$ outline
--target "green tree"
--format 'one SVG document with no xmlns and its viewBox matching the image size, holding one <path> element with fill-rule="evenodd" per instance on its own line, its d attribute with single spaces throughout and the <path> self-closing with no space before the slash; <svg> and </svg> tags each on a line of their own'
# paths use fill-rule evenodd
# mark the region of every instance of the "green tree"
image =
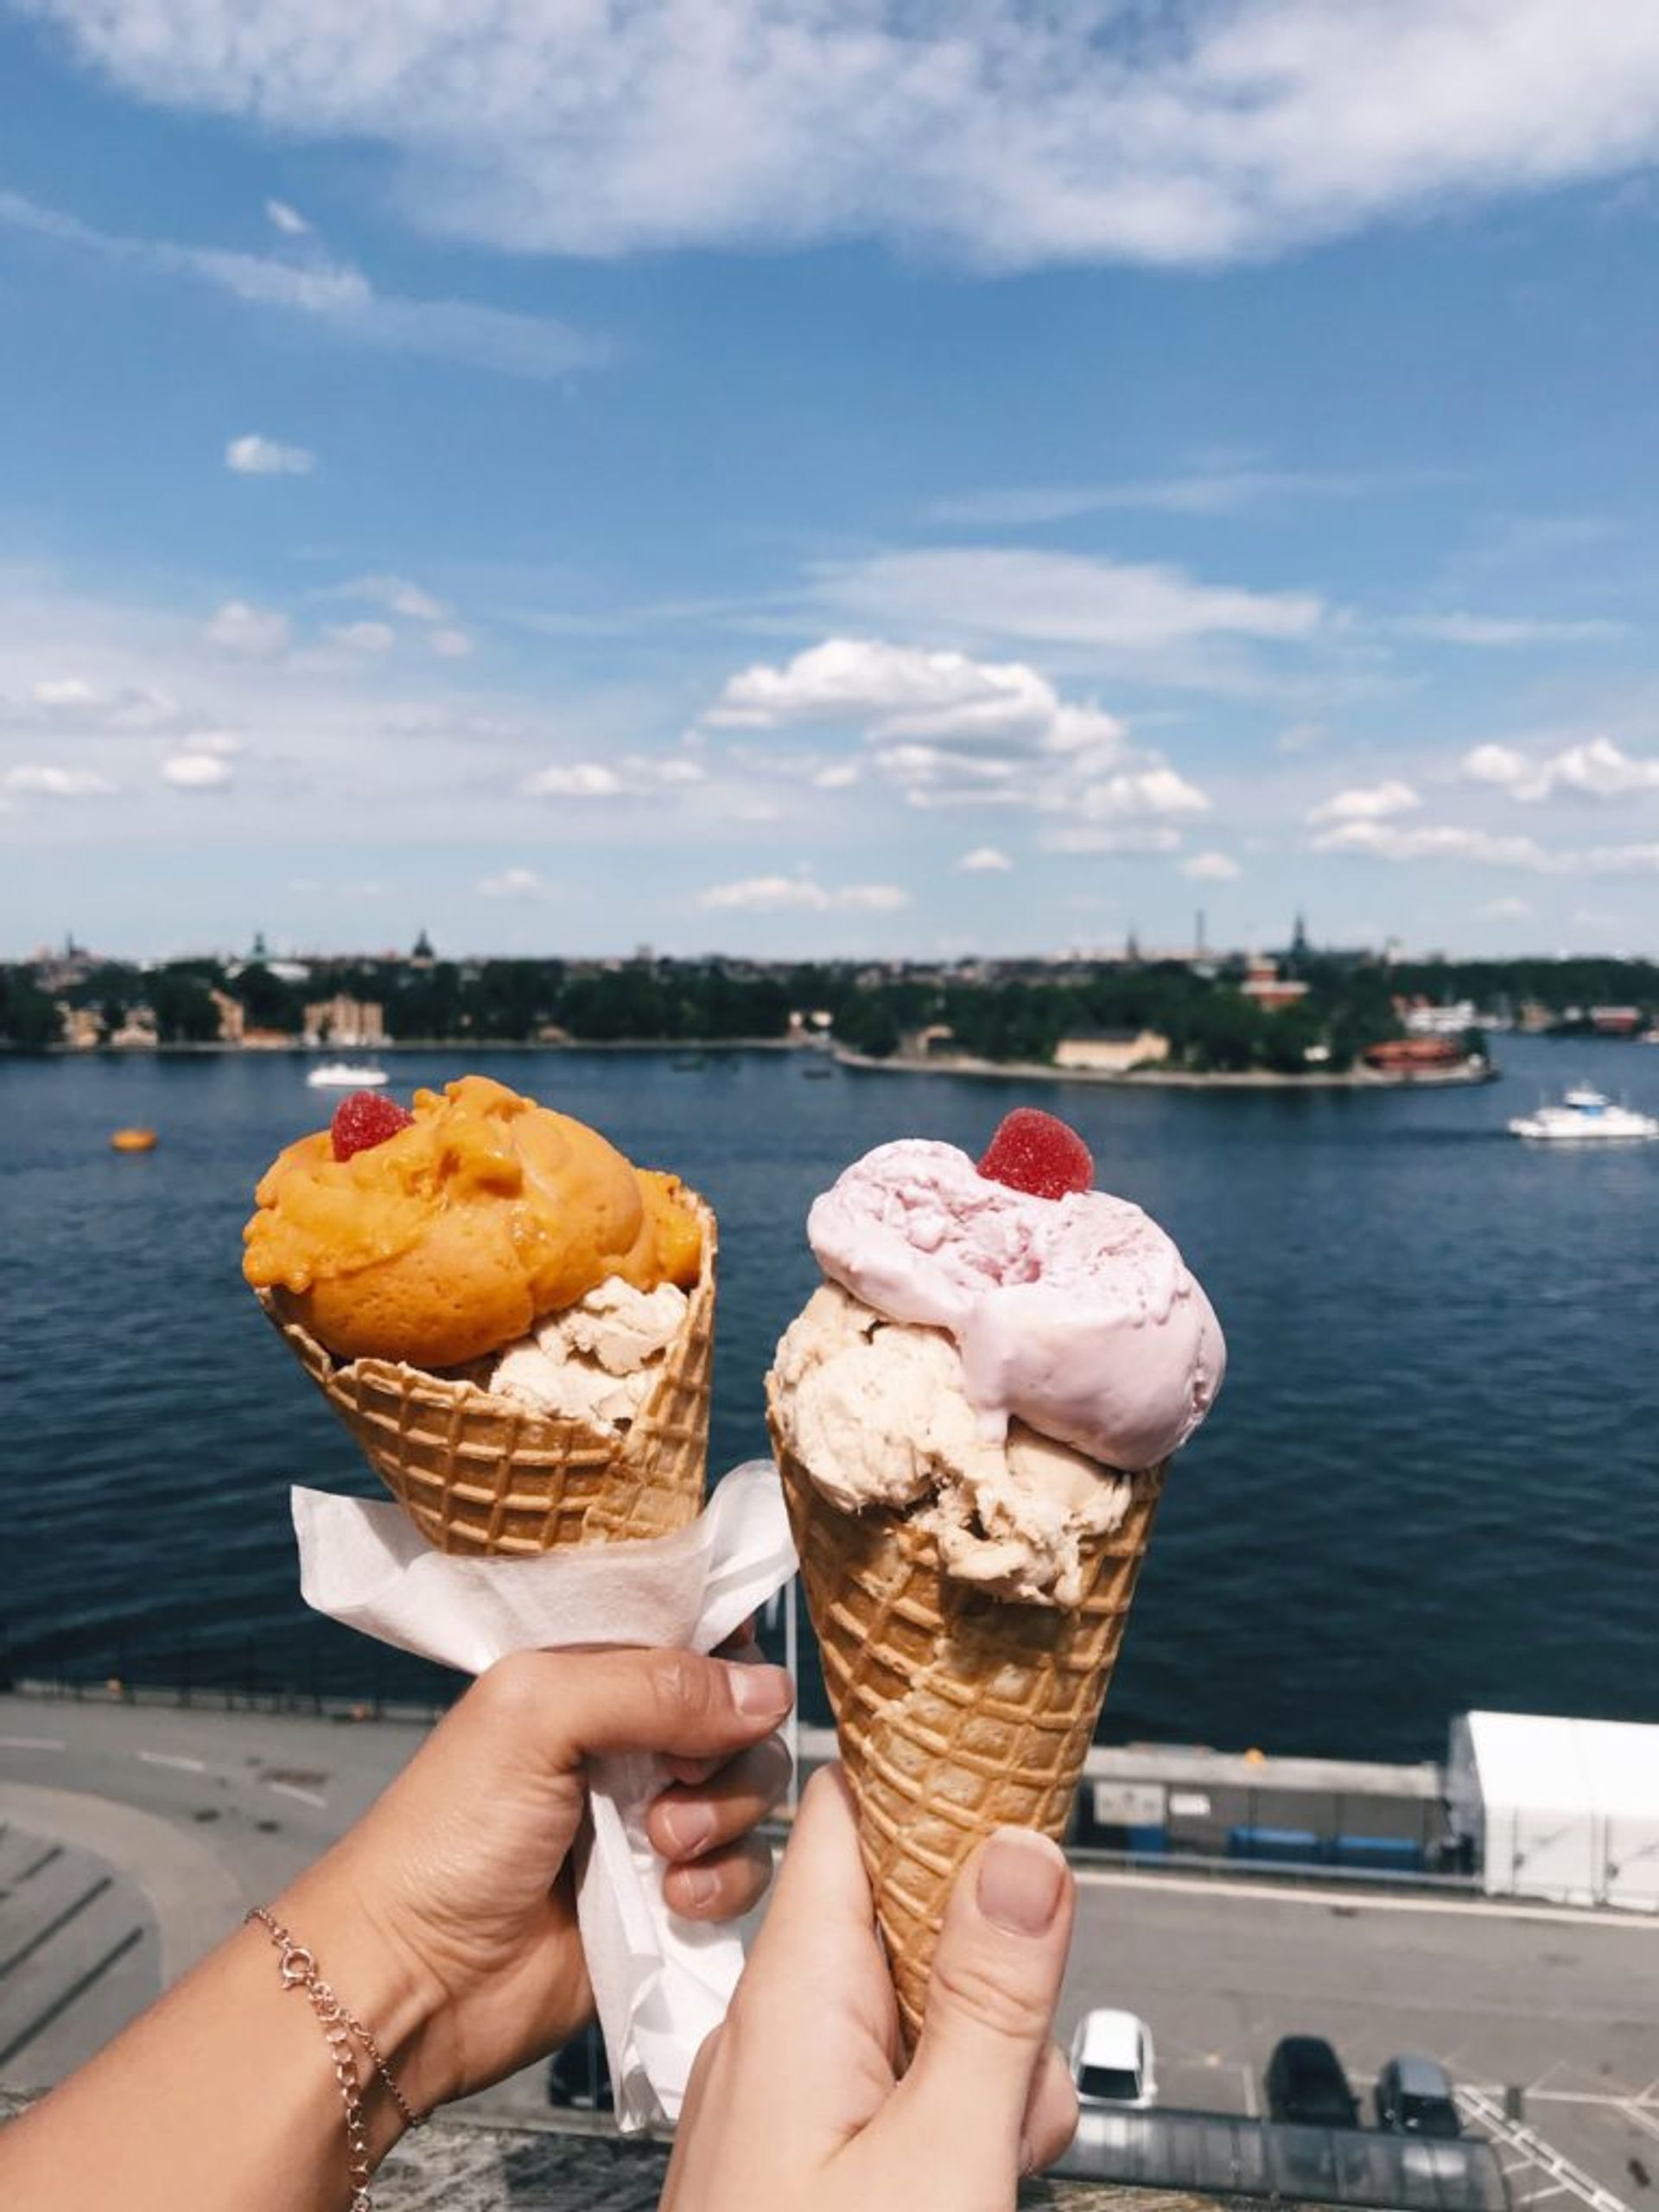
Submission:
<svg viewBox="0 0 1659 2212">
<path fill-rule="evenodd" d="M 63 1022 L 58 1003 L 38 986 L 33 969 L 22 967 L 0 968 L 0 1039 L 20 1049 L 41 1050 L 60 1041 Z"/>
</svg>

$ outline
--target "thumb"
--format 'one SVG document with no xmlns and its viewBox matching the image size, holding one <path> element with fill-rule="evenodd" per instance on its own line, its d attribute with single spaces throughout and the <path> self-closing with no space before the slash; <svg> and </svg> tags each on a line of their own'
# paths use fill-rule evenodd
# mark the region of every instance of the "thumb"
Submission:
<svg viewBox="0 0 1659 2212">
<path fill-rule="evenodd" d="M 915 2058 L 881 2122 L 931 2146 L 940 2202 L 968 2209 L 1010 2206 L 1030 2153 L 1023 2138 L 1037 2070 L 1045 2059 L 1065 1963 L 1074 1911 L 1074 1885 L 1063 1853 L 1046 1838 L 1022 1829 L 1003 1828 L 992 1836 L 968 1862 L 951 1895 L 934 1960 L 926 2012 Z"/>
<path fill-rule="evenodd" d="M 556 1770 L 573 1770 L 591 1754 L 640 1750 L 685 1758 L 723 1758 L 771 1733 L 788 1711 L 794 1691 L 783 1669 L 734 1663 L 678 1650 L 621 1648 L 574 1653 L 519 1653 L 499 1662 L 481 1677 L 467 1702 L 480 1701 L 486 1724 L 540 1755 Z"/>
</svg>

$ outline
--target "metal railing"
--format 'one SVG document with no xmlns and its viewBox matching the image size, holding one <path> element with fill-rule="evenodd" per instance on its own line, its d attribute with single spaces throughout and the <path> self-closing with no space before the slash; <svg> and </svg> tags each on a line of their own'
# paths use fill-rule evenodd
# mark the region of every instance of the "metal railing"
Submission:
<svg viewBox="0 0 1659 2212">
<path fill-rule="evenodd" d="M 184 1625 L 173 1631 L 61 1632 L 14 1643 L 0 1630 L 0 1690 L 76 1701 L 430 1722 L 455 1700 L 466 1686 L 464 1677 L 321 1621 L 270 1639 L 254 1633 L 228 1637 L 220 1626 L 207 1634 Z"/>
</svg>

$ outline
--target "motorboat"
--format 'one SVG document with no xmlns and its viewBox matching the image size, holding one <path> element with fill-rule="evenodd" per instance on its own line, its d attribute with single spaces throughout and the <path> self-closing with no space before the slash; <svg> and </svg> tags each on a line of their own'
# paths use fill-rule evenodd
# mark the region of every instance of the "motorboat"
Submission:
<svg viewBox="0 0 1659 2212">
<path fill-rule="evenodd" d="M 323 1062 L 309 1071 L 306 1078 L 308 1087 L 318 1088 L 354 1090 L 378 1088 L 385 1085 L 391 1080 L 385 1071 L 376 1066 L 340 1061 Z"/>
<path fill-rule="evenodd" d="M 1541 1104 L 1534 1114 L 1511 1119 L 1507 1125 L 1510 1133 L 1525 1140 L 1561 1141 L 1605 1141 L 1659 1139 L 1659 1119 L 1612 1103 L 1601 1092 L 1582 1086 L 1567 1090 L 1560 1104 Z"/>
</svg>

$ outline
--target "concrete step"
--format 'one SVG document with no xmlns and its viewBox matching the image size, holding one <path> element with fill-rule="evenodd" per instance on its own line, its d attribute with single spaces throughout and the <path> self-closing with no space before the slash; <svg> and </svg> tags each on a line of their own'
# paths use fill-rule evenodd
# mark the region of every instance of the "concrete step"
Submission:
<svg viewBox="0 0 1659 2212">
<path fill-rule="evenodd" d="M 43 1857 L 55 1847 L 10 1822 L 0 1822 L 0 1897 L 19 1883 L 28 1878 Z"/>
<path fill-rule="evenodd" d="M 156 1934 L 139 1891 L 92 1854 L 29 1838 L 33 1849 L 16 1849 L 21 1831 L 9 1832 L 10 1860 L 20 1872 L 0 1900 L 0 2076 L 14 2083 L 49 2083 L 102 2045 L 159 1991 L 159 1952 Z"/>
<path fill-rule="evenodd" d="M 97 1894 L 113 1886 L 110 1869 L 87 1853 L 33 1839 L 33 1854 L 18 1877 L 0 1888 L 0 1988 L 23 1954 L 40 1946 L 57 1923 L 67 1923 Z"/>
</svg>

